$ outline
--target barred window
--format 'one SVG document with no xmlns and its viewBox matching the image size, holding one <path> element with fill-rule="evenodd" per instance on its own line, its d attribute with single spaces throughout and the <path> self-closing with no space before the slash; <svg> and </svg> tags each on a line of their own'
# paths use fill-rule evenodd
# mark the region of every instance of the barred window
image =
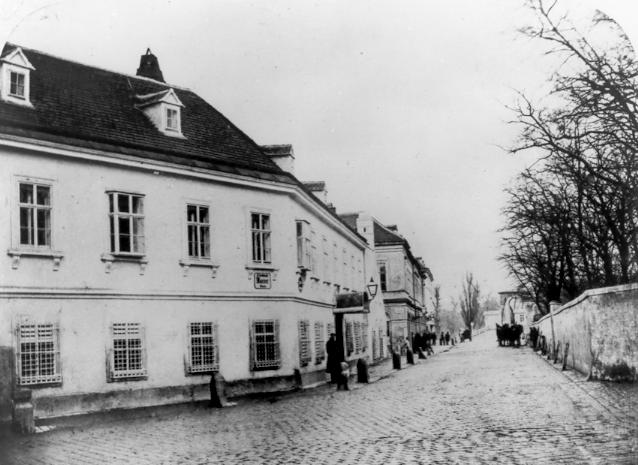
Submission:
<svg viewBox="0 0 638 465">
<path fill-rule="evenodd" d="M 315 364 L 321 364 L 324 359 L 326 358 L 325 347 L 324 324 L 320 322 L 314 322 L 314 331 L 315 359 Z"/>
<path fill-rule="evenodd" d="M 278 369 L 281 363 L 280 358 L 279 325 L 279 320 L 258 320 L 252 322 L 251 333 L 251 370 Z"/>
<path fill-rule="evenodd" d="M 215 371 L 219 370 L 219 354 L 217 325 L 211 322 L 194 322 L 189 324 L 188 330 L 189 338 L 189 346 L 188 350 L 189 358 L 189 373 L 197 373 Z"/>
<path fill-rule="evenodd" d="M 346 351 L 348 356 L 352 354 L 354 351 L 354 343 L 353 326 L 352 322 L 347 322 L 345 326 L 346 332 Z"/>
<path fill-rule="evenodd" d="M 300 366 L 307 366 L 310 362 L 312 360 L 312 356 L 310 344 L 310 325 L 308 320 L 299 320 L 299 354 Z"/>
<path fill-rule="evenodd" d="M 134 194 L 112 192 L 108 193 L 109 201 L 110 247 L 112 253 L 135 254 L 143 254 L 145 250 L 143 196 Z"/>
<path fill-rule="evenodd" d="M 271 240 L 270 215 L 261 213 L 251 213 L 251 227 L 252 249 L 252 260 L 256 263 L 271 264 Z"/>
<path fill-rule="evenodd" d="M 144 331 L 139 323 L 114 323 L 111 328 L 112 334 L 112 346 L 110 360 L 110 374 L 112 379 L 133 378 L 146 376 L 146 372 Z"/>
<path fill-rule="evenodd" d="M 362 349 L 361 332 L 361 323 L 355 320 L 354 325 L 354 351 L 355 353 L 359 353 Z"/>
<path fill-rule="evenodd" d="M 59 330 L 56 324 L 22 324 L 18 326 L 16 331 L 17 337 L 16 365 L 18 382 L 19 385 L 29 385 L 55 383 L 61 382 L 59 339 Z"/>
<path fill-rule="evenodd" d="M 188 245 L 188 254 L 190 258 L 210 259 L 210 225 L 209 206 L 187 204 L 187 223 Z"/>
<path fill-rule="evenodd" d="M 51 247 L 51 197 L 50 186 L 38 184 L 21 182 L 19 185 L 19 203 L 20 245 L 25 245 L 37 247 Z"/>
</svg>

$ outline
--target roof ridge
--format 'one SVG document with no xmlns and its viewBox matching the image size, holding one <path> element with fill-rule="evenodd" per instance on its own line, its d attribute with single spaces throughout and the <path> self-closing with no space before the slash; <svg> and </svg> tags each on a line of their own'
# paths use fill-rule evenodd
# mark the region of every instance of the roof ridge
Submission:
<svg viewBox="0 0 638 465">
<path fill-rule="evenodd" d="M 97 66 L 91 65 L 45 52 L 6 41 L 4 46 L 15 47 L 24 50 L 67 62 L 84 67 L 119 75 L 124 77 L 138 79 L 162 85 L 171 88 L 173 88 L 185 91 L 193 92 L 192 89 L 185 87 L 164 82 L 143 76 L 134 75 L 104 68 Z"/>
</svg>

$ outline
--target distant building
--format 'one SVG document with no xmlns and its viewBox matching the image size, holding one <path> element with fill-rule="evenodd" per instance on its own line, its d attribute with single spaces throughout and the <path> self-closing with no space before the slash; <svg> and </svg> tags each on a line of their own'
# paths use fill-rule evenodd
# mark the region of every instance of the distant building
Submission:
<svg viewBox="0 0 638 465">
<path fill-rule="evenodd" d="M 373 253 L 363 236 L 355 232 L 294 177 L 291 145 L 260 147 L 193 91 L 165 83 L 156 57 L 149 51 L 141 57 L 137 75 L 126 75 L 84 65 L 7 43 L 0 56 L 0 155 L 4 182 L 0 182 L 0 203 L 4 204 L 0 248 L 6 252 L 0 260 L 0 420 L 9 417 L 12 392 L 31 389 L 37 418 L 102 410 L 206 399 L 211 372 L 222 373 L 230 395 L 287 389 L 325 382 L 326 357 L 325 344 L 331 332 L 336 332 L 345 359 L 372 358 L 374 340 L 386 326 L 381 294 L 370 302 L 365 298 L 366 282 L 379 279 Z"/>
<path fill-rule="evenodd" d="M 394 349 L 398 350 L 407 338 L 411 341 L 415 333 L 431 328 L 433 324 L 431 317 L 427 312 L 426 301 L 426 283 L 433 281 L 432 273 L 421 258 L 413 255 L 408 241 L 400 235 L 395 225 L 385 226 L 372 216 L 362 213 L 340 215 L 342 219 L 362 235 L 367 238 L 369 243 L 374 243 L 374 248 L 382 295 L 388 322 L 387 334 Z"/>
<path fill-rule="evenodd" d="M 502 324 L 519 324 L 523 326 L 526 335 L 529 331 L 530 325 L 534 320 L 534 315 L 538 313 L 538 307 L 530 295 L 524 292 L 516 291 L 503 291 L 498 293 L 499 295 L 501 307 L 499 318 L 495 323 Z M 486 322 L 487 325 L 487 317 Z"/>
</svg>

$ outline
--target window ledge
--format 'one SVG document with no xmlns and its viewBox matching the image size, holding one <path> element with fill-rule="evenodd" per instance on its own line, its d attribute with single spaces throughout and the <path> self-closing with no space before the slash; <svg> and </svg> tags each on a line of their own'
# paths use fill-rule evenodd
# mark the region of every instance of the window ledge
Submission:
<svg viewBox="0 0 638 465">
<path fill-rule="evenodd" d="M 12 259 L 12 269 L 18 269 L 21 257 L 24 256 L 44 258 L 51 258 L 53 261 L 53 271 L 58 271 L 60 266 L 61 261 L 64 256 L 64 252 L 47 249 L 16 248 L 18 249 L 8 249 L 7 253 Z"/>
<path fill-rule="evenodd" d="M 28 100 L 25 98 L 10 95 L 6 95 L 2 100 L 6 103 L 14 104 L 22 107 L 33 108 L 34 108 L 33 104 Z"/>
<path fill-rule="evenodd" d="M 179 264 L 183 269 L 183 274 L 185 277 L 189 275 L 188 274 L 190 267 L 194 267 L 211 268 L 212 278 L 216 278 L 218 267 L 219 269 L 220 265 L 215 263 L 211 260 L 201 259 L 196 259 L 190 258 L 188 259 L 180 259 Z"/>
<path fill-rule="evenodd" d="M 140 267 L 140 275 L 144 275 L 148 261 L 148 260 L 144 254 L 115 253 L 105 253 L 100 256 L 102 262 L 104 262 L 105 266 L 105 272 L 109 274 L 112 270 L 112 266 L 114 262 L 121 262 L 138 263 Z"/>
<path fill-rule="evenodd" d="M 137 381 L 141 381 L 149 379 L 147 374 L 132 374 L 130 375 L 123 375 L 117 376 L 111 375 L 107 381 L 107 382 L 112 383 L 118 382 Z"/>
</svg>

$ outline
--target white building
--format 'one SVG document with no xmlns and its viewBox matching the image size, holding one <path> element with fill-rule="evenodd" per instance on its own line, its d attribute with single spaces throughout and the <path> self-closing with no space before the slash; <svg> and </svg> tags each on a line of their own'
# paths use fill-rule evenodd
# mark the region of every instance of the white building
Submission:
<svg viewBox="0 0 638 465">
<path fill-rule="evenodd" d="M 19 389 L 31 389 L 37 418 L 109 409 L 206 399 L 210 374 L 217 371 L 225 378 L 229 395 L 290 388 L 301 383 L 306 386 L 325 381 L 325 343 L 331 330 L 339 333 L 348 359 L 372 358 L 371 336 L 385 327 L 382 299 L 348 308 L 336 309 L 341 294 L 363 293 L 371 278 L 379 283 L 372 251 L 365 241 L 240 130 L 192 91 L 165 83 L 156 59 L 149 51 L 143 55 L 137 75 L 125 75 L 87 66 L 7 43 L 0 58 L 0 199 L 3 215 L 0 236 L 0 310 L 0 419 L 9 418 L 12 393 Z"/>
</svg>

